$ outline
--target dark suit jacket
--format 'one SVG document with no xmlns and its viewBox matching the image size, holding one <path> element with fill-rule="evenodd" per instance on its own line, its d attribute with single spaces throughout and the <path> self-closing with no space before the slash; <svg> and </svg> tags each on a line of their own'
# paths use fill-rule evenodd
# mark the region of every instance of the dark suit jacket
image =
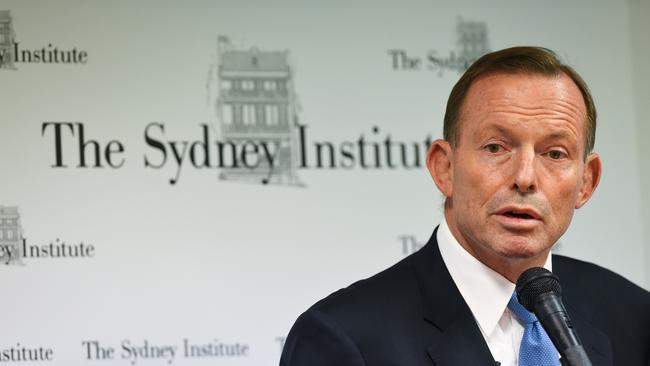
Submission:
<svg viewBox="0 0 650 366">
<path fill-rule="evenodd" d="M 315 304 L 298 318 L 287 338 L 280 362 L 281 366 L 403 366 L 496 365 L 494 360 L 467 305 L 455 285 L 441 257 L 435 233 L 426 246 L 383 272 L 338 291 Z M 563 289 L 563 299 L 568 312 L 594 366 L 606 365 L 629 366 L 650 366 L 650 294 L 622 277 L 598 266 L 561 256 L 553 256 L 553 271 L 560 279 Z"/>
</svg>

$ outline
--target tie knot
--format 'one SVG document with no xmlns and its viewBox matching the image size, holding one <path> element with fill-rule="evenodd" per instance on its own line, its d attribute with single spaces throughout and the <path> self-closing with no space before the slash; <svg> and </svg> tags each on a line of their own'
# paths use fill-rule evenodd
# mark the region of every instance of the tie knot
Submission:
<svg viewBox="0 0 650 366">
<path fill-rule="evenodd" d="M 533 323 L 538 320 L 535 315 L 526 309 L 519 303 L 514 291 L 508 304 L 508 307 L 510 310 L 522 323 L 527 324 Z"/>
</svg>

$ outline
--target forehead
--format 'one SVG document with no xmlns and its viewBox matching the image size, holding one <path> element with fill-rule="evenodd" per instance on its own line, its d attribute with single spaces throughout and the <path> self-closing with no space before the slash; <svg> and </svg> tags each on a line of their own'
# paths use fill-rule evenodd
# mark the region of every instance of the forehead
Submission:
<svg viewBox="0 0 650 366">
<path fill-rule="evenodd" d="M 564 74 L 556 76 L 496 73 L 484 76 L 475 81 L 470 88 L 466 96 L 460 111 L 460 133 L 481 128 L 486 121 L 505 119 L 526 121 L 533 120 L 555 121 L 574 126 L 581 137 L 586 137 L 587 117 L 586 108 L 582 94 L 571 78 Z"/>
</svg>

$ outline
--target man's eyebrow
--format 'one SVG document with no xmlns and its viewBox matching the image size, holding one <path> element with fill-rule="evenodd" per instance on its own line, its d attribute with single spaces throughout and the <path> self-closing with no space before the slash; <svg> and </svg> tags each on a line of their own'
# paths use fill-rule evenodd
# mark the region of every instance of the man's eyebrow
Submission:
<svg viewBox="0 0 650 366">
<path fill-rule="evenodd" d="M 497 133 L 497 134 L 509 136 L 511 133 L 508 129 L 503 127 L 498 124 L 490 123 L 492 124 L 490 124 L 484 128 L 479 129 L 476 131 L 476 135 L 482 137 L 486 135 L 487 134 Z"/>
<path fill-rule="evenodd" d="M 553 131 L 555 132 L 551 132 L 548 136 L 549 138 L 558 139 L 565 138 L 569 138 L 569 139 L 573 137 L 574 136 L 566 131 Z"/>
</svg>

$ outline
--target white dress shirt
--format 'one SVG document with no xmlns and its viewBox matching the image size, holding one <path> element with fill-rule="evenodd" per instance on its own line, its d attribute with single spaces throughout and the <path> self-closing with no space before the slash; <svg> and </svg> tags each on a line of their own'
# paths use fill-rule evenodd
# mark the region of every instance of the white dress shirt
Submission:
<svg viewBox="0 0 650 366">
<path fill-rule="evenodd" d="M 515 285 L 504 277 L 482 263 L 466 251 L 459 243 L 451 232 L 444 217 L 437 231 L 437 239 L 442 258 L 455 284 L 471 311 L 492 354 L 495 360 L 500 362 L 502 366 L 510 366 L 517 365 L 520 345 L 524 330 L 523 326 L 507 307 L 510 298 L 515 289 Z M 551 270 L 551 254 L 546 259 L 544 268 Z"/>
</svg>

